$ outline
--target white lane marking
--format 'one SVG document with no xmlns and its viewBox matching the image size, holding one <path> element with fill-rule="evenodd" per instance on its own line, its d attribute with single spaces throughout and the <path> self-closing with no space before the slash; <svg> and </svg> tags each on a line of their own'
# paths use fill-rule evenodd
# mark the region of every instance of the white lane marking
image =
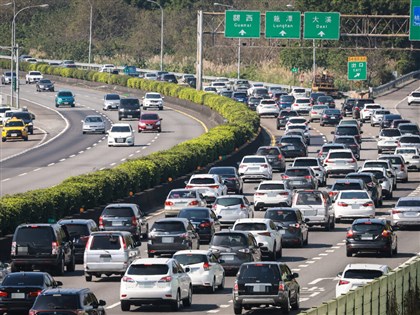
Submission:
<svg viewBox="0 0 420 315">
<path fill-rule="evenodd" d="M 135 154 L 130 154 L 129 157 L 131 157 Z"/>
<path fill-rule="evenodd" d="M 55 165 L 55 163 L 51 163 L 46 166 L 51 166 Z"/>
<path fill-rule="evenodd" d="M 39 143 L 38 145 L 42 144 L 45 140 L 47 137 L 48 133 L 46 131 L 39 127 L 35 127 L 35 129 L 39 130 L 43 133 L 43 137 Z"/>
<path fill-rule="evenodd" d="M 221 310 L 217 309 L 214 309 L 216 310 L 210 310 L 206 312 L 208 313 L 217 313 Z"/>
<path fill-rule="evenodd" d="M 231 306 L 232 305 L 226 304 L 222 305 L 219 305 L 220 308 L 227 308 Z"/>
<path fill-rule="evenodd" d="M 328 277 L 324 278 L 318 278 L 307 284 L 310 285 L 314 285 L 324 280 L 333 280 L 336 278 L 334 277 Z M 308 291 L 315 290 L 311 288 L 312 289 Z M 318 287 L 313 287 L 316 288 Z"/>
<path fill-rule="evenodd" d="M 67 159 L 63 158 L 58 161 L 61 162 L 62 162 L 66 160 Z"/>
<path fill-rule="evenodd" d="M 79 151 L 78 154 L 80 154 L 84 153 L 84 151 Z"/>
<path fill-rule="evenodd" d="M 307 290 L 308 291 L 315 291 L 319 288 L 316 286 L 314 287 L 312 287 Z"/>
<path fill-rule="evenodd" d="M 151 142 L 147 143 L 147 146 L 150 146 L 151 144 Z"/>
<path fill-rule="evenodd" d="M 115 161 L 114 163 L 111 163 L 110 166 L 112 166 L 116 165 Z"/>
<path fill-rule="evenodd" d="M 120 302 L 116 302 L 118 303 L 115 303 L 106 307 L 106 309 L 111 309 L 116 307 L 120 305 Z"/>
<path fill-rule="evenodd" d="M 305 263 L 310 264 L 312 264 L 316 262 L 312 260 L 308 260 L 310 261 L 306 261 Z"/>
<path fill-rule="evenodd" d="M 339 249 L 341 247 L 339 246 L 332 246 L 331 248 L 335 249 Z"/>
<path fill-rule="evenodd" d="M 290 270 L 295 271 L 297 271 L 295 272 L 302 270 L 299 268 L 294 268 Z"/>
<path fill-rule="evenodd" d="M 10 180 L 12 178 L 7 178 L 5 179 L 4 179 L 0 182 L 5 182 Z"/>
<path fill-rule="evenodd" d="M 308 265 L 298 265 L 298 267 L 303 268 L 308 267 Z"/>
<path fill-rule="evenodd" d="M 100 171 L 105 169 L 105 167 L 103 167 L 99 169 Z"/>
<path fill-rule="evenodd" d="M 26 173 L 22 173 L 22 174 L 17 175 L 19 176 L 24 176 L 28 174 Z"/>
<path fill-rule="evenodd" d="M 342 246 L 346 244 L 343 242 L 339 242 L 341 243 L 338 243 L 335 245 Z"/>
<path fill-rule="evenodd" d="M 309 300 L 309 298 L 300 298 L 299 300 L 300 302 L 304 302 Z"/>
<path fill-rule="evenodd" d="M 324 252 L 331 253 L 335 251 L 336 250 L 327 250 Z"/>
<path fill-rule="evenodd" d="M 328 254 L 324 253 L 321 253 L 317 255 L 321 256 L 328 256 Z"/>
<path fill-rule="evenodd" d="M 87 147 L 86 150 L 90 150 L 91 148 L 92 147 Z"/>
<path fill-rule="evenodd" d="M 126 161 L 126 158 L 123 158 L 119 161 L 123 162 Z"/>
<path fill-rule="evenodd" d="M 316 296 L 320 294 L 322 292 L 316 292 L 312 293 L 309 297 L 311 297 L 311 298 Z"/>
<path fill-rule="evenodd" d="M 36 168 L 38 169 L 34 169 L 33 172 L 36 172 L 42 169 L 43 168 Z"/>
<path fill-rule="evenodd" d="M 322 257 L 321 257 L 315 257 L 311 259 L 318 260 L 322 259 Z"/>
<path fill-rule="evenodd" d="M 77 155 L 73 154 L 68 157 L 71 158 L 72 158 L 76 156 Z"/>
</svg>

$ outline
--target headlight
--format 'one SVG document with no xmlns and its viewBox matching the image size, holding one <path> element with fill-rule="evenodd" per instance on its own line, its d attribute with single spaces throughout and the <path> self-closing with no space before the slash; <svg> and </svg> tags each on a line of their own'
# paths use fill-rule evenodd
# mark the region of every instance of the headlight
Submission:
<svg viewBox="0 0 420 315">
<path fill-rule="evenodd" d="M 156 125 L 160 125 L 161 123 L 162 122 L 158 121 L 157 120 Z"/>
<path fill-rule="evenodd" d="M 28 126 L 33 126 L 33 123 L 31 121 L 29 124 L 28 122 Z"/>
<path fill-rule="evenodd" d="M 146 124 L 142 122 L 140 122 L 139 125 L 142 126 L 146 126 Z"/>
<path fill-rule="evenodd" d="M 40 88 L 44 88 L 44 85 L 39 85 Z"/>
</svg>

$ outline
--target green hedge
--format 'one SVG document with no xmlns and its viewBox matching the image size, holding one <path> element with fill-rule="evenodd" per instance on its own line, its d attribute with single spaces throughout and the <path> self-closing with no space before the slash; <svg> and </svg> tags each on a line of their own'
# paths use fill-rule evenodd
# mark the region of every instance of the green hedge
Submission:
<svg viewBox="0 0 420 315">
<path fill-rule="evenodd" d="M 47 74 L 124 86 L 141 90 L 158 92 L 164 95 L 175 97 L 193 102 L 200 106 L 207 106 L 219 113 L 227 120 L 226 124 L 217 126 L 199 137 L 176 145 L 168 150 L 156 152 L 147 156 L 127 161 L 114 168 L 68 178 L 61 183 L 51 188 L 41 189 L 13 195 L 7 195 L 0 198 L 0 229 L 3 234 L 12 233 L 17 225 L 24 222 L 45 222 L 49 219 L 56 219 L 79 212 L 81 208 L 90 208 L 111 202 L 127 196 L 131 193 L 139 192 L 191 172 L 216 160 L 221 156 L 228 154 L 255 136 L 259 127 L 259 117 L 245 105 L 216 95 L 173 84 L 135 78 L 123 75 L 114 75 L 87 70 L 63 68 L 41 64 L 33 64 L 23 63 L 19 66 L 21 71 L 37 70 Z M 2 60 L 0 64 L 1 69 L 10 69 L 10 62 Z"/>
</svg>

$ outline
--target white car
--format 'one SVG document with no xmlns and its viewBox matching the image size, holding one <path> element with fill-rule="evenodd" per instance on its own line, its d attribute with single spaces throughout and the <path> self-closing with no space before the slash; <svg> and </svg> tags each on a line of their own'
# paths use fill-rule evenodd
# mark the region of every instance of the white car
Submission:
<svg viewBox="0 0 420 315">
<path fill-rule="evenodd" d="M 395 169 L 392 165 L 390 161 L 386 159 L 383 159 L 379 160 L 365 160 L 362 166 L 362 169 L 367 168 L 372 168 L 381 167 L 386 169 L 389 173 L 389 177 L 392 178 L 392 184 L 394 189 L 398 188 L 397 187 L 397 174 Z"/>
<path fill-rule="evenodd" d="M 388 266 L 384 265 L 374 264 L 349 264 L 345 267 L 344 271 L 338 274 L 339 280 L 336 286 L 336 297 L 337 297 L 348 292 L 352 289 L 362 286 L 370 282 L 376 278 L 378 278 L 390 272 L 391 270 Z"/>
<path fill-rule="evenodd" d="M 259 116 L 272 116 L 276 117 L 279 115 L 280 111 L 279 106 L 278 106 L 276 101 L 271 99 L 262 99 L 256 108 L 256 111 Z"/>
<path fill-rule="evenodd" d="M 331 174 L 346 174 L 352 172 L 356 172 L 358 168 L 357 161 L 350 149 L 341 149 L 335 150 L 333 149 L 328 152 L 326 157 L 324 160 L 324 166 L 328 176 Z"/>
<path fill-rule="evenodd" d="M 307 93 L 305 89 L 306 88 L 296 87 L 291 89 L 293 90 L 289 93 L 296 98 L 294 99 L 301 98 L 305 98 L 307 97 Z"/>
<path fill-rule="evenodd" d="M 407 168 L 408 163 L 405 161 L 403 156 L 401 155 L 391 154 L 387 154 L 385 155 L 381 155 L 377 158 L 380 160 L 388 160 L 391 164 L 395 171 L 396 178 L 397 180 L 401 180 L 403 182 L 407 182 L 408 180 L 408 166 Z"/>
<path fill-rule="evenodd" d="M 383 116 L 392 113 L 388 110 L 382 109 L 376 109 L 378 110 L 374 110 L 371 116 L 371 118 L 370 122 L 371 126 L 373 126 L 380 125 L 383 119 Z"/>
<path fill-rule="evenodd" d="M 239 165 L 238 172 L 240 176 L 244 181 L 248 179 L 253 180 L 271 180 L 273 176 L 272 168 L 266 157 L 267 156 L 248 155 L 243 157 L 243 158 Z"/>
<path fill-rule="evenodd" d="M 152 80 L 156 81 L 158 77 L 159 76 L 155 73 L 145 73 L 144 75 L 144 79 L 148 80 Z"/>
<path fill-rule="evenodd" d="M 420 135 L 404 135 L 400 137 L 399 142 L 399 146 L 404 147 L 416 147 L 420 149 Z"/>
<path fill-rule="evenodd" d="M 119 123 L 112 125 L 110 130 L 108 132 L 108 146 L 134 146 L 135 143 L 134 132 L 130 124 L 126 123 Z"/>
<path fill-rule="evenodd" d="M 186 182 L 186 189 L 197 188 L 207 188 L 213 190 L 216 194 L 217 196 L 226 195 L 227 193 L 227 187 L 224 183 L 220 176 L 216 174 L 195 174 L 190 177 L 190 178 L 188 182 Z"/>
<path fill-rule="evenodd" d="M 111 93 L 104 95 L 104 102 L 103 109 L 104 111 L 114 109 L 118 109 L 119 107 L 120 101 L 121 99 L 119 95 L 117 94 Z"/>
<path fill-rule="evenodd" d="M 380 167 L 376 167 L 374 168 L 363 168 L 358 172 L 365 173 L 372 173 L 379 182 L 381 184 L 383 196 L 387 199 L 392 199 L 393 193 L 393 180 L 392 178 L 388 176 L 388 171 L 385 169 Z"/>
<path fill-rule="evenodd" d="M 363 122 L 367 122 L 365 121 L 370 120 L 372 115 L 375 110 L 379 110 L 384 108 L 379 104 L 373 103 L 371 104 L 366 104 L 362 110 L 360 112 L 360 120 Z"/>
<path fill-rule="evenodd" d="M 393 209 L 391 211 L 391 221 L 392 225 L 403 226 L 411 226 L 415 225 L 420 226 L 420 197 L 400 197 Z"/>
<path fill-rule="evenodd" d="M 217 94 L 217 90 L 216 87 L 211 86 L 207 86 L 203 88 L 203 91 L 208 93 Z"/>
<path fill-rule="evenodd" d="M 150 108 L 156 108 L 160 110 L 163 110 L 164 105 L 163 103 L 164 97 L 162 97 L 160 93 L 152 92 L 147 92 L 144 97 L 142 97 L 143 100 L 142 105 L 144 110 L 148 110 Z"/>
<path fill-rule="evenodd" d="M 170 304 L 172 311 L 178 311 L 181 307 L 181 303 L 184 306 L 191 306 L 192 302 L 192 284 L 191 279 L 187 272 L 191 271 L 189 267 L 183 268 L 174 258 L 147 258 L 135 260 L 129 267 L 121 280 L 120 287 L 120 293 L 121 311 L 130 311 L 131 305 L 138 306 L 145 304 L 153 304 L 157 305 Z"/>
<path fill-rule="evenodd" d="M 105 64 L 100 68 L 99 72 L 104 72 L 111 73 L 116 69 L 115 65 L 111 64 Z"/>
<path fill-rule="evenodd" d="M 82 132 L 83 134 L 90 133 L 105 133 L 105 122 L 102 116 L 100 115 L 87 115 L 84 120 L 80 121 L 82 122 Z"/>
<path fill-rule="evenodd" d="M 308 115 L 312 108 L 309 98 L 296 98 L 294 102 L 291 107 L 291 109 L 296 111 L 301 114 L 304 113 Z"/>
<path fill-rule="evenodd" d="M 290 207 L 292 202 L 292 191 L 288 189 L 285 185 L 283 181 L 273 180 L 263 181 L 259 184 L 254 193 L 254 207 L 255 211 L 263 210 L 269 207 L 278 207 L 283 206 Z"/>
<path fill-rule="evenodd" d="M 218 217 L 219 215 L 219 221 L 222 226 L 232 226 L 237 219 L 248 218 L 254 218 L 254 210 L 252 204 L 245 196 L 241 195 L 229 195 L 227 196 L 221 196 L 216 199 L 212 207 L 213 210 Z"/>
<path fill-rule="evenodd" d="M 359 218 L 375 218 L 375 208 L 374 203 L 367 191 L 359 190 L 346 190 L 339 192 L 336 198 L 333 206 L 335 214 L 335 218 L 338 220 L 352 219 Z"/>
<path fill-rule="evenodd" d="M 164 211 L 165 217 L 172 216 L 177 216 L 180 210 L 184 208 L 191 207 L 206 207 L 207 203 L 204 198 L 204 197 L 200 192 L 195 189 L 172 189 L 169 193 L 165 201 L 164 206 Z"/>
<path fill-rule="evenodd" d="M 41 72 L 37 71 L 30 71 L 26 74 L 25 79 L 25 80 L 27 84 L 35 83 L 43 79 L 43 76 Z"/>
<path fill-rule="evenodd" d="M 214 293 L 218 289 L 223 289 L 225 284 L 225 271 L 218 259 L 212 251 L 200 250 L 184 250 L 176 252 L 172 257 L 179 262 L 183 268 L 189 267 L 191 269 L 188 273 L 191 279 L 193 287 L 202 288 L 206 288 L 210 293 Z"/>
<path fill-rule="evenodd" d="M 254 218 L 250 219 L 238 219 L 235 223 L 233 227 L 233 231 L 241 231 L 250 232 L 255 238 L 261 250 L 264 260 L 276 261 L 276 259 L 282 256 L 282 233 L 278 230 L 280 229 L 271 219 L 259 218 Z"/>
<path fill-rule="evenodd" d="M 327 174 L 325 169 L 321 162 L 320 158 L 310 157 L 298 157 L 294 159 L 292 166 L 293 167 L 310 167 L 314 172 L 318 180 L 319 186 L 326 186 L 327 182 Z"/>
<path fill-rule="evenodd" d="M 399 145 L 399 140 L 401 137 L 401 133 L 398 129 L 394 128 L 389 128 L 385 129 L 382 129 L 377 137 L 378 139 L 377 148 L 378 146 L 378 153 L 381 153 L 385 151 L 394 151 Z"/>
<path fill-rule="evenodd" d="M 219 92 L 223 90 L 229 90 L 229 88 L 226 82 L 216 82 L 216 81 L 211 83 L 211 87 L 217 88 L 216 89 L 216 91 Z"/>
<path fill-rule="evenodd" d="M 251 83 L 251 85 L 248 89 L 247 91 L 247 95 L 250 96 L 254 94 L 254 90 L 258 88 L 264 88 L 264 84 L 260 82 L 253 82 L 255 83 Z"/>
<path fill-rule="evenodd" d="M 407 98 L 408 105 L 416 104 L 420 104 L 420 91 L 414 91 L 410 93 Z"/>
<path fill-rule="evenodd" d="M 394 154 L 397 154 L 402 156 L 407 164 L 407 169 L 409 170 L 420 171 L 420 150 L 416 147 L 405 147 L 403 148 L 396 148 Z"/>
</svg>

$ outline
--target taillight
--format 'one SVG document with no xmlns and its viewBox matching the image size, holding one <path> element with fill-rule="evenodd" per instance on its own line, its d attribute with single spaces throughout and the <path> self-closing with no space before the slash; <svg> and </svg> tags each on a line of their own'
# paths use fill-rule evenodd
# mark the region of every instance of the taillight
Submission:
<svg viewBox="0 0 420 315">
<path fill-rule="evenodd" d="M 56 242 L 52 242 L 52 255 L 57 255 L 58 253 L 58 243 Z"/>
<path fill-rule="evenodd" d="M 392 214 L 397 214 L 402 212 L 400 210 L 392 209 Z"/>
<path fill-rule="evenodd" d="M 33 291 L 28 293 L 28 296 L 31 297 L 36 297 L 43 291 L 41 290 L 36 290 L 38 291 Z"/>
<path fill-rule="evenodd" d="M 259 232 L 258 235 L 267 236 L 271 236 L 271 233 L 267 231 L 265 232 Z"/>
<path fill-rule="evenodd" d="M 401 171 L 405 171 L 405 165 L 403 164 L 401 164 Z"/>
<path fill-rule="evenodd" d="M 200 203 L 196 200 L 194 200 L 190 202 L 189 205 L 190 206 L 196 206 Z"/>
<path fill-rule="evenodd" d="M 212 226 L 212 222 L 203 222 L 199 224 L 199 227 L 202 228 L 208 228 Z"/>
<path fill-rule="evenodd" d="M 332 162 L 328 160 L 330 159 L 327 159 L 323 162 L 327 163 L 331 163 Z"/>
<path fill-rule="evenodd" d="M 131 222 L 132 226 L 137 226 L 138 224 L 137 218 L 134 216 L 133 215 Z"/>
<path fill-rule="evenodd" d="M 279 154 L 278 157 L 278 159 L 281 159 L 282 158 L 282 154 Z"/>
<path fill-rule="evenodd" d="M 16 254 L 16 242 L 12 242 L 11 249 L 11 256 L 15 256 Z"/>
<path fill-rule="evenodd" d="M 290 194 L 287 192 L 282 192 L 277 195 L 285 196 L 288 196 Z"/>
<path fill-rule="evenodd" d="M 193 186 L 189 185 L 188 185 L 184 188 L 189 189 L 193 188 Z"/>
<path fill-rule="evenodd" d="M 323 118 L 328 118 L 328 116 L 327 115 L 323 115 Z"/>
<path fill-rule="evenodd" d="M 316 114 L 318 112 L 314 111 L 311 111 L 311 114 Z"/>
<path fill-rule="evenodd" d="M 339 285 L 345 285 L 351 283 L 348 281 L 344 280 L 340 280 L 339 283 Z"/>
<path fill-rule="evenodd" d="M 0 297 L 7 297 L 8 295 L 8 293 L 4 291 L 0 291 Z"/>
<path fill-rule="evenodd" d="M 123 282 L 133 283 L 136 282 L 133 278 L 126 276 L 125 275 L 122 279 L 122 283 Z"/>
<path fill-rule="evenodd" d="M 173 202 L 169 201 L 165 201 L 165 206 L 172 206 L 175 204 Z"/>
<path fill-rule="evenodd" d="M 241 203 L 240 208 L 243 212 L 244 211 L 248 208 L 244 205 L 242 204 Z"/>
<path fill-rule="evenodd" d="M 354 235 L 354 233 L 351 229 L 347 231 L 346 237 L 353 237 Z"/>
<path fill-rule="evenodd" d="M 123 249 L 126 250 L 127 249 L 127 245 L 124 237 L 121 238 L 122 240 Z"/>
<path fill-rule="evenodd" d="M 239 168 L 244 168 L 246 166 L 242 164 L 241 165 L 240 163 Z"/>
<path fill-rule="evenodd" d="M 218 189 L 219 187 L 219 185 L 212 185 L 214 186 L 209 186 L 209 188 L 214 189 Z"/>
<path fill-rule="evenodd" d="M 287 179 L 290 177 L 288 176 L 283 174 L 282 176 L 281 174 L 282 179 Z"/>
<path fill-rule="evenodd" d="M 347 203 L 342 202 L 338 202 L 338 206 L 346 207 L 349 206 Z"/>
<path fill-rule="evenodd" d="M 351 163 L 357 162 L 356 161 L 353 157 L 351 160 Z"/>
<path fill-rule="evenodd" d="M 263 196 L 267 194 L 264 193 L 258 192 L 254 194 L 257 196 Z"/>
<path fill-rule="evenodd" d="M 203 268 L 206 272 L 207 271 L 210 269 L 210 264 L 208 262 L 204 262 L 203 264 Z"/>
<path fill-rule="evenodd" d="M 364 203 L 363 206 L 366 207 L 372 207 L 373 205 L 373 203 L 371 202 L 366 202 L 368 203 Z"/>
<path fill-rule="evenodd" d="M 268 165 L 266 164 L 261 164 L 263 165 L 259 165 L 264 168 L 268 168 Z"/>
<path fill-rule="evenodd" d="M 336 195 L 337 195 L 338 192 L 334 191 L 330 191 L 329 194 L 330 197 L 332 197 Z"/>
<path fill-rule="evenodd" d="M 280 282 L 278 287 L 278 291 L 284 291 L 285 290 L 285 286 L 284 283 Z"/>
<path fill-rule="evenodd" d="M 389 237 L 391 235 L 390 231 L 386 230 L 384 230 L 381 235 L 384 237 Z"/>
<path fill-rule="evenodd" d="M 309 175 L 308 175 L 304 177 L 306 178 L 304 179 L 311 179 L 313 177 Z"/>
<path fill-rule="evenodd" d="M 104 226 L 103 222 L 103 218 L 101 215 L 99 218 L 99 228 L 103 228 Z"/>
<path fill-rule="evenodd" d="M 239 283 L 235 282 L 233 288 L 233 290 L 236 294 L 238 291 L 238 284 Z"/>
<path fill-rule="evenodd" d="M 36 315 L 37 313 L 37 311 L 35 310 L 30 310 L 28 315 Z"/>
<path fill-rule="evenodd" d="M 164 276 L 166 277 L 162 277 L 158 282 L 167 282 L 165 283 L 170 282 L 172 281 L 172 277 L 170 276 Z"/>
</svg>

